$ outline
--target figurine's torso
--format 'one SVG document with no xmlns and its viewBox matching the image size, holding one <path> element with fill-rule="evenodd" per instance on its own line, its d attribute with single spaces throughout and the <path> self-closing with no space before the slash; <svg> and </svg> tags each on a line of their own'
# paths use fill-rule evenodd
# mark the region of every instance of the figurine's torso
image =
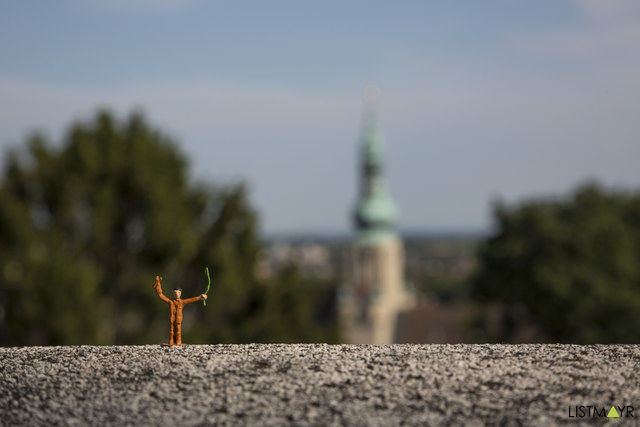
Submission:
<svg viewBox="0 0 640 427">
<path fill-rule="evenodd" d="M 182 321 L 182 314 L 183 308 L 185 304 L 184 300 L 180 299 L 171 299 L 167 302 L 170 310 L 170 320 L 173 324 L 174 322 L 181 323 Z"/>
</svg>

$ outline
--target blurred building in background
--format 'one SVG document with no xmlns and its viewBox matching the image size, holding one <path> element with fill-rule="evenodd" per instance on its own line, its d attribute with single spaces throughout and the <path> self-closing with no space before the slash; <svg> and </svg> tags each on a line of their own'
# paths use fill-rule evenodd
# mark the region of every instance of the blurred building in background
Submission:
<svg viewBox="0 0 640 427">
<path fill-rule="evenodd" d="M 396 327 L 399 314 L 410 309 L 415 303 L 413 294 L 406 289 L 404 275 L 404 250 L 403 243 L 394 229 L 396 209 L 387 191 L 383 170 L 382 151 L 382 139 L 377 127 L 377 118 L 375 102 L 367 102 L 360 150 L 360 192 L 354 215 L 356 230 L 355 240 L 348 251 L 345 272 L 345 282 L 341 290 L 339 300 L 339 311 L 343 337 L 346 342 L 357 343 L 388 344 L 396 342 Z"/>
<path fill-rule="evenodd" d="M 374 102 L 367 102 L 358 156 L 359 196 L 354 212 L 355 236 L 335 235 L 289 235 L 273 236 L 265 241 L 256 266 L 256 275 L 263 280 L 272 280 L 291 268 L 310 283 L 321 281 L 337 290 L 337 299 L 332 304 L 332 316 L 338 315 L 341 340 L 348 343 L 453 343 L 482 341 L 484 336 L 477 328 L 478 307 L 470 297 L 471 276 L 476 264 L 476 251 L 482 236 L 470 233 L 428 234 L 413 232 L 400 236 L 395 229 L 396 208 L 390 197 L 386 186 L 382 152 L 383 140 L 378 130 L 376 106 Z"/>
</svg>

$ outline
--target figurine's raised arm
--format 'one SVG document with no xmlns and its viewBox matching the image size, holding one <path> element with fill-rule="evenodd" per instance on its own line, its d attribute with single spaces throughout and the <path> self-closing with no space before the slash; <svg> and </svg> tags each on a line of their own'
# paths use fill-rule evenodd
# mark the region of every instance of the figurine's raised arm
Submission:
<svg viewBox="0 0 640 427">
<path fill-rule="evenodd" d="M 156 275 L 156 279 L 154 284 L 153 287 L 161 300 L 165 302 L 169 302 L 171 300 L 170 299 L 163 295 L 162 289 L 161 286 L 162 277 Z"/>
</svg>

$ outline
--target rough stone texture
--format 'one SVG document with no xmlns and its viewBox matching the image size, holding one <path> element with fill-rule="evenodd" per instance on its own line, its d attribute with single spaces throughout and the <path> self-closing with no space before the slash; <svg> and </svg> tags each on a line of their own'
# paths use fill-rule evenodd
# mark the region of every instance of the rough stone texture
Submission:
<svg viewBox="0 0 640 427">
<path fill-rule="evenodd" d="M 152 346 L 104 347 L 42 347 L 0 348 L 0 425 L 208 425 L 212 424 L 305 425 L 538 425 L 603 423 L 605 419 L 569 418 L 569 407 L 579 405 L 632 405 L 637 413 L 635 418 L 622 418 L 617 424 L 640 424 L 640 346 L 502 345 L 391 345 L 387 346 L 317 345 L 198 345 L 184 348 Z"/>
</svg>

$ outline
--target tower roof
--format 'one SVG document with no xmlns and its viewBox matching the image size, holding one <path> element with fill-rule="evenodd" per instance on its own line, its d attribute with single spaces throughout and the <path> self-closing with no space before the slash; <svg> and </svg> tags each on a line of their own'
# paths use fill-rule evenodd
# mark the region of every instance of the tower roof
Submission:
<svg viewBox="0 0 640 427">
<path fill-rule="evenodd" d="M 354 217 L 356 226 L 358 230 L 358 239 L 368 241 L 373 238 L 377 239 L 382 237 L 395 235 L 393 228 L 396 212 L 396 208 L 387 191 L 383 170 L 383 155 L 382 151 L 383 139 L 378 130 L 375 104 L 366 106 L 364 124 L 361 136 L 360 151 L 360 190 L 359 199 L 355 208 Z"/>
</svg>

